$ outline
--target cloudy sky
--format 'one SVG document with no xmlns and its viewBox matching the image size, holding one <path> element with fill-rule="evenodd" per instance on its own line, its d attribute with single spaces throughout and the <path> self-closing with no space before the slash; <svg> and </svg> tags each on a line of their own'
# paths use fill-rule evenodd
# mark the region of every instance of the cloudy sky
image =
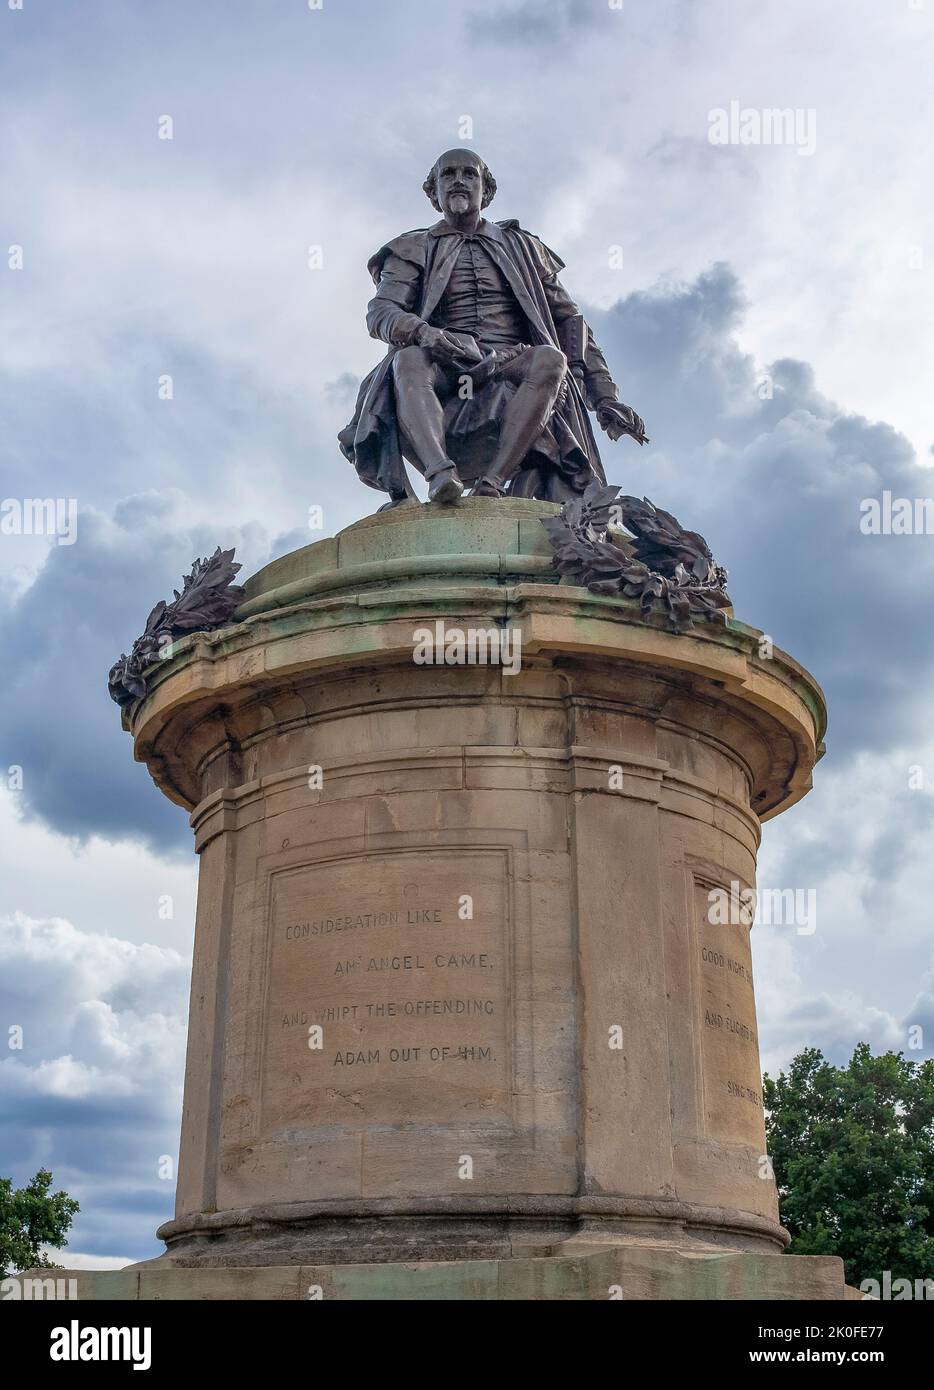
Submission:
<svg viewBox="0 0 934 1390">
<path fill-rule="evenodd" d="M 106 670 L 197 555 L 233 543 L 246 571 L 308 540 L 308 507 L 321 505 L 329 534 L 374 508 L 334 444 L 360 379 L 380 355 L 363 325 L 368 257 L 388 236 L 435 220 L 419 186 L 436 154 L 469 143 L 487 159 L 500 183 L 495 216 L 517 216 L 566 260 L 565 283 L 585 308 L 625 398 L 646 418 L 651 447 L 602 443 L 609 478 L 664 505 L 706 536 L 729 574 L 736 611 L 809 667 L 829 694 L 831 731 L 811 796 L 765 830 L 760 884 L 817 890 L 817 931 L 759 927 L 754 934 L 763 1065 L 772 1072 L 807 1044 L 842 1062 L 858 1041 L 907 1050 L 910 1025 L 924 1028 L 922 1057 L 934 1054 L 934 728 L 933 536 L 862 534 L 863 498 L 934 496 L 934 439 L 930 73 L 934 64 L 934 0 L 791 0 L 767 8 L 729 0 L 325 0 L 319 9 L 302 0 L 86 0 L 80 4 L 9 0 L 0 7 L 0 322 L 0 498 L 75 498 L 77 540 L 0 533 L 0 1022 L 23 1030 L 24 1045 L 0 1058 L 1 1173 L 22 1183 L 43 1163 L 81 1203 L 67 1260 L 102 1264 L 157 1254 L 154 1227 L 171 1214 L 177 1142 L 196 873 L 186 816 L 152 788 L 105 693 Z M 712 143 L 717 113 L 769 109 L 797 112 L 797 135 L 783 143 Z"/>
</svg>

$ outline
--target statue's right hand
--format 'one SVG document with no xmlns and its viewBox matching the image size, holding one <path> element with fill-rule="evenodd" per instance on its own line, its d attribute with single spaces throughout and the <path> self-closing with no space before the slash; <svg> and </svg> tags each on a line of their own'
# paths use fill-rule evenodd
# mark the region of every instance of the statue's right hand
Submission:
<svg viewBox="0 0 934 1390">
<path fill-rule="evenodd" d="M 472 335 L 456 333 L 427 325 L 420 330 L 417 341 L 418 345 L 426 349 L 434 360 L 444 365 L 461 365 L 482 360 L 483 355 Z"/>
</svg>

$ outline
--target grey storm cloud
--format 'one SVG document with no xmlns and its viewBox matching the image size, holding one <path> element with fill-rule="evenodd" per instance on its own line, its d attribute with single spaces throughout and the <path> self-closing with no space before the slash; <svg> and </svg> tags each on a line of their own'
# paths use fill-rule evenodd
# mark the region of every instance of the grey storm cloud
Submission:
<svg viewBox="0 0 934 1390">
<path fill-rule="evenodd" d="M 110 519 L 92 511 L 79 512 L 76 544 L 51 547 L 39 575 L 21 597 L 7 604 L 0 616 L 0 765 L 22 767 L 21 808 L 60 833 L 80 839 L 96 834 L 108 840 L 135 839 L 163 849 L 191 847 L 186 814 L 157 792 L 144 768 L 133 761 L 129 737 L 121 729 L 119 709 L 109 700 L 106 687 L 109 667 L 143 629 L 149 611 L 159 598 L 169 599 L 196 556 L 210 553 L 217 543 L 234 544 L 248 565 L 267 558 L 269 546 L 265 531 L 256 525 L 213 530 L 180 523 L 181 498 L 151 492 L 122 501 Z"/>
<path fill-rule="evenodd" d="M 930 849 L 934 820 L 934 798 L 919 795 L 917 791 L 904 790 L 900 795 L 889 797 L 886 820 L 876 828 L 866 860 L 869 881 L 863 892 L 863 899 L 867 912 L 874 914 L 877 920 L 885 921 L 890 899 L 890 886 L 913 861 Z"/>
<path fill-rule="evenodd" d="M 510 7 L 498 5 L 494 9 L 474 11 L 465 18 L 468 31 L 477 37 L 495 44 L 513 43 L 522 45 L 535 44 L 551 45 L 565 42 L 576 34 L 594 26 L 606 11 L 609 15 L 609 7 L 603 4 L 599 9 L 594 3 L 582 3 L 578 0 L 522 0 Z"/>
<path fill-rule="evenodd" d="M 327 401 L 352 415 L 360 383 L 360 378 L 351 372 L 344 372 L 336 380 L 324 382 L 324 391 Z"/>
<path fill-rule="evenodd" d="M 845 833 L 823 837 L 794 845 L 794 881 L 803 884 L 816 884 L 834 873 L 844 872 L 859 876 L 861 882 L 860 897 L 867 912 L 884 921 L 890 908 L 890 888 L 901 872 L 924 855 L 930 843 L 934 810 L 934 798 L 909 790 L 886 793 L 886 816 L 880 821 L 869 820 L 864 824 L 862 841 L 856 845 Z M 903 788 L 908 779 L 908 763 L 903 768 Z M 824 768 L 820 768 L 815 776 L 822 781 Z"/>
<path fill-rule="evenodd" d="M 616 372 L 623 397 L 645 417 L 652 442 L 637 458 L 628 442 L 603 448 L 609 478 L 630 491 L 647 495 L 706 536 L 718 560 L 730 570 L 730 589 L 738 618 L 760 628 L 809 667 L 828 693 L 831 711 L 830 744 L 837 756 L 904 743 L 919 714 L 919 693 L 929 680 L 934 652 L 934 634 L 926 617 L 934 567 L 929 536 L 867 536 L 860 531 L 860 502 L 888 490 L 895 496 L 924 497 L 930 492 L 929 472 L 920 465 L 909 442 L 888 424 L 874 423 L 822 396 L 808 363 L 783 359 L 761 370 L 736 342 L 745 304 L 740 284 L 729 267 L 720 264 L 690 283 L 631 294 L 607 312 L 590 314 L 594 330 Z"/>
<path fill-rule="evenodd" d="M 920 1043 L 916 1057 L 909 1059 L 916 1060 L 925 1055 L 930 1056 L 934 1051 L 934 969 L 925 974 L 921 981 L 921 988 L 902 1021 L 904 1029 L 921 1028 Z"/>
<path fill-rule="evenodd" d="M 90 498 L 97 507 L 114 506 L 130 486 L 145 486 L 145 481 L 157 475 L 163 488 L 196 488 L 201 494 L 220 497 L 262 458 L 272 479 L 291 465 L 297 472 L 308 456 L 307 440 L 317 434 L 308 402 L 294 394 L 276 393 L 258 377 L 255 365 L 216 360 L 205 346 L 153 330 L 149 320 L 143 341 L 129 333 L 125 324 L 109 323 L 98 357 L 81 375 L 63 370 L 60 363 L 22 373 L 0 371 L 0 417 L 6 422 L 0 446 L 4 497 L 75 496 L 81 506 Z M 160 379 L 170 379 L 171 404 L 159 398 Z"/>
</svg>

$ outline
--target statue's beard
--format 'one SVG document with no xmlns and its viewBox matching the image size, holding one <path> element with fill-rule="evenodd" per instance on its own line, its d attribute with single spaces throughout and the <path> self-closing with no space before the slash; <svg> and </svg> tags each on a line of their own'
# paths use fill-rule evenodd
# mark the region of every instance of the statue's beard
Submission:
<svg viewBox="0 0 934 1390">
<path fill-rule="evenodd" d="M 463 193 L 455 193 L 450 195 L 448 201 L 449 211 L 456 215 L 461 215 L 469 211 L 470 203 L 468 195 Z"/>
</svg>

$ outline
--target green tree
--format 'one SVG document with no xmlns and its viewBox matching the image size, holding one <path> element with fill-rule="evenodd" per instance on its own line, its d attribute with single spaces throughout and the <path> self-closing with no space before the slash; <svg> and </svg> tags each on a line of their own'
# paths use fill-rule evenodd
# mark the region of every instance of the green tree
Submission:
<svg viewBox="0 0 934 1390">
<path fill-rule="evenodd" d="M 41 1254 L 41 1246 L 46 1245 L 56 1249 L 67 1243 L 66 1235 L 79 1208 L 78 1202 L 63 1191 L 51 1193 L 52 1175 L 48 1170 L 40 1169 L 27 1185 L 14 1191 L 11 1179 L 0 1178 L 0 1277 L 34 1267 L 54 1268 L 53 1262 Z"/>
<path fill-rule="evenodd" d="M 792 1237 L 790 1254 L 838 1254 L 844 1261 L 847 1282 L 857 1286 L 863 1279 L 879 1279 L 887 1268 L 894 1279 L 934 1278 L 934 1060 L 913 1063 L 890 1051 L 874 1057 L 867 1043 L 859 1043 L 845 1068 L 829 1064 L 818 1049 L 806 1049 L 794 1058 L 787 1073 L 763 1082 L 768 1148 L 778 1186 L 782 1220 Z"/>
</svg>

